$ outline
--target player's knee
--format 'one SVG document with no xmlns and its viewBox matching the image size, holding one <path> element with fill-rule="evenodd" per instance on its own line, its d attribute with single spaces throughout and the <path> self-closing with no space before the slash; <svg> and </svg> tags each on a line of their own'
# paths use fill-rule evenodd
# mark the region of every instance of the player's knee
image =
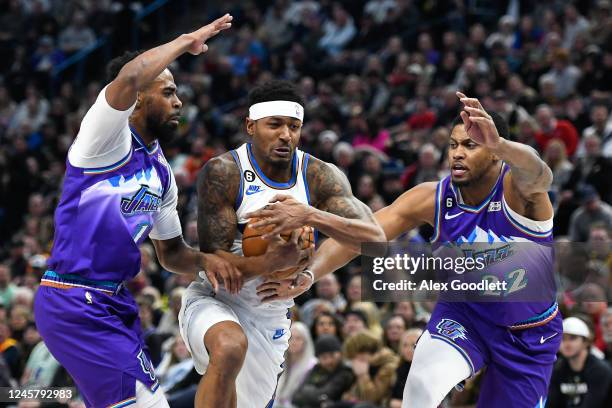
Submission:
<svg viewBox="0 0 612 408">
<path fill-rule="evenodd" d="M 210 364 L 222 367 L 224 372 L 228 374 L 237 373 L 242 366 L 245 358 L 248 346 L 248 342 L 244 332 L 240 329 L 232 329 L 220 332 L 212 338 L 205 337 L 205 344 L 208 350 L 210 357 Z"/>
</svg>

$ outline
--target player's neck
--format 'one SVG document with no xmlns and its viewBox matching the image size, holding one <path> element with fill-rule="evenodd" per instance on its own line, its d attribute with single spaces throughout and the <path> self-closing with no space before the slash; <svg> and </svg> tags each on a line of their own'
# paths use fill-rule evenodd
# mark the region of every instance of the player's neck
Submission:
<svg viewBox="0 0 612 408">
<path fill-rule="evenodd" d="M 289 182 L 291 178 L 292 174 L 292 168 L 291 163 L 288 167 L 283 167 L 275 166 L 265 160 L 265 157 L 261 157 L 256 149 L 252 149 L 252 152 L 257 164 L 266 177 L 276 182 L 283 183 Z"/>
<path fill-rule="evenodd" d="M 148 148 L 155 140 L 155 138 L 151 137 L 147 127 L 145 121 L 139 118 L 130 118 L 130 126 L 135 130 L 138 135 L 147 146 Z"/>
<path fill-rule="evenodd" d="M 484 174 L 483 177 L 469 185 L 459 187 L 464 204 L 471 206 L 476 206 L 483 202 L 491 192 L 498 179 L 501 169 L 501 164 L 495 166 Z"/>
</svg>

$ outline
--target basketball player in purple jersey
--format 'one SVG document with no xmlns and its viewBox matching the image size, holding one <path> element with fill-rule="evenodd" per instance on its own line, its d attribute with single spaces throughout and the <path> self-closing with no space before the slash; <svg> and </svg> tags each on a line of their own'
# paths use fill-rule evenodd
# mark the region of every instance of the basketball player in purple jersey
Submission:
<svg viewBox="0 0 612 408">
<path fill-rule="evenodd" d="M 35 317 L 38 329 L 52 354 L 66 368 L 77 384 L 88 407 L 168 407 L 167 403 L 154 372 L 141 333 L 137 305 L 123 283 L 136 275 L 140 268 L 139 246 L 148 235 L 152 238 L 160 263 L 171 272 L 194 275 L 203 268 L 216 287 L 222 282 L 233 294 L 241 288 L 240 271 L 217 255 L 202 253 L 185 245 L 177 210 L 177 185 L 158 143 L 171 138 L 177 129 L 181 105 L 172 75 L 166 67 L 183 53 L 198 55 L 208 50 L 205 41 L 231 26 L 232 16 L 226 15 L 206 26 L 132 58 L 132 54 L 113 61 L 108 68 L 112 81 L 103 89 L 83 120 L 78 135 L 69 152 L 62 196 L 55 214 L 55 238 L 48 270 L 43 277 L 35 298 Z"/>
<path fill-rule="evenodd" d="M 375 214 L 389 241 L 425 222 L 435 227 L 434 240 L 438 242 L 534 242 L 544 244 L 552 242 L 552 227 L 553 209 L 547 194 L 552 178 L 552 172 L 531 147 L 507 140 L 507 126 L 499 116 L 485 111 L 478 100 L 457 92 L 465 108 L 453 124 L 448 155 L 451 175 L 438 183 L 433 182 L 423 183 L 406 192 L 393 203 Z M 423 336 L 418 340 L 401 407 L 436 408 L 451 389 L 486 366 L 478 407 L 544 408 L 552 368 L 561 339 L 562 325 L 554 294 L 537 302 L 438 302 Z M 332 240 L 328 240 L 318 249 L 310 268 L 316 279 L 344 265 L 356 255 Z M 261 297 L 268 301 L 294 297 L 307 290 L 307 285 L 293 285 L 287 281 L 263 283 L 258 289 Z M 525 259 L 525 268 L 538 269 L 533 260 Z M 546 259 L 544 263 L 551 264 L 552 259 Z"/>
</svg>

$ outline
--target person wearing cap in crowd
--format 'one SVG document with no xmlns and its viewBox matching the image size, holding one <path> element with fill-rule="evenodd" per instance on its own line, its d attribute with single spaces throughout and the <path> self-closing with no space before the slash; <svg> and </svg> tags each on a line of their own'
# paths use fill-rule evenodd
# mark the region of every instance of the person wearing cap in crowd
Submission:
<svg viewBox="0 0 612 408">
<path fill-rule="evenodd" d="M 562 357 L 556 364 L 551 379 L 548 400 L 546 406 L 550 408 L 566 408 L 570 407 L 593 408 L 603 408 L 609 405 L 612 394 L 612 370 L 607 362 L 600 360 L 589 352 L 591 345 L 591 333 L 586 323 L 578 317 L 568 317 L 563 322 L 563 338 L 560 349 Z"/>
<path fill-rule="evenodd" d="M 303 384 L 295 394 L 292 401 L 294 405 L 299 408 L 318 408 L 330 405 L 340 400 L 342 396 L 352 385 L 355 378 L 352 370 L 347 364 L 343 362 L 340 341 L 336 336 L 330 335 L 321 335 L 315 343 L 315 354 L 318 360 L 317 364 L 308 372 Z"/>
<path fill-rule="evenodd" d="M 578 194 L 581 204 L 580 208 L 573 213 L 570 220 L 569 235 L 572 242 L 586 242 L 589 236 L 590 226 L 594 223 L 601 223 L 605 225 L 609 228 L 612 228 L 612 206 L 604 202 L 600 199 L 599 195 L 593 186 L 586 184 L 579 189 Z"/>
</svg>

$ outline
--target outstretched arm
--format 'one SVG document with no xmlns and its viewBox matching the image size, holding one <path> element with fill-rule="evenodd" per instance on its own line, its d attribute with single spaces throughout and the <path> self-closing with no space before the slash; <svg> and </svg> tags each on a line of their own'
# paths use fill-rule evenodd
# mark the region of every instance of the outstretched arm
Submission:
<svg viewBox="0 0 612 408">
<path fill-rule="evenodd" d="M 198 55 L 207 51 L 208 47 L 205 42 L 222 31 L 231 27 L 232 16 L 227 14 L 213 22 L 191 33 L 183 34 L 171 41 L 142 53 L 124 66 L 108 87 L 106 93 L 106 98 L 110 106 L 118 110 L 125 110 L 132 106 L 136 99 L 138 91 L 142 90 L 162 72 L 170 63 L 183 54 L 187 52 L 193 55 Z"/>
<path fill-rule="evenodd" d="M 374 218 L 369 208 L 353 196 L 347 178 L 336 167 L 312 157 L 308 170 L 307 178 L 312 197 L 313 207 L 301 203 L 289 196 L 279 195 L 273 202 L 262 209 L 247 215 L 248 217 L 263 218 L 253 225 L 260 227 L 274 225 L 273 229 L 269 234 L 273 234 L 307 225 L 312 226 L 327 236 L 334 239 L 352 251 L 361 252 L 361 244 L 365 242 L 381 242 L 385 240 L 384 233 Z"/>
<path fill-rule="evenodd" d="M 390 205 L 376 212 L 374 216 L 384 231 L 386 237 L 385 241 L 390 241 L 395 239 L 403 233 L 425 223 L 433 225 L 434 221 L 436 182 L 427 182 L 418 185 L 404 193 Z M 298 276 L 297 282 L 266 282 L 258 287 L 258 293 L 266 301 L 294 298 L 309 289 L 310 285 L 325 275 L 331 273 L 345 265 L 360 254 L 359 252 L 346 247 L 334 239 L 327 239 L 316 251 L 309 269 L 313 273 L 314 281 L 311 281 L 302 275 Z"/>
<path fill-rule="evenodd" d="M 260 256 L 246 257 L 235 255 L 230 252 L 237 230 L 237 216 L 233 206 L 239 189 L 240 175 L 238 168 L 232 158 L 228 153 L 208 161 L 199 174 L 197 182 L 198 200 L 198 234 L 201 251 L 214 253 L 229 261 L 240 270 L 244 279 L 248 280 L 260 275 L 274 272 L 289 267 L 295 266 L 301 259 L 307 255 L 309 251 L 301 251 L 297 243 L 297 233 L 293 241 L 285 242 L 279 237 L 274 237 L 265 254 Z"/>
<path fill-rule="evenodd" d="M 83 119 L 78 135 L 71 148 L 68 156 L 69 162 L 74 166 L 85 168 L 97 168 L 109 166 L 126 160 L 131 148 L 131 138 L 128 120 L 135 107 L 138 92 L 144 89 L 176 58 L 187 51 L 196 55 L 206 50 L 205 41 L 223 29 L 230 28 L 231 16 L 227 15 L 192 33 L 183 35 L 170 42 L 145 52 L 123 66 L 116 78 L 100 92 L 96 100 Z"/>
<path fill-rule="evenodd" d="M 553 175 L 551 170 L 532 147 L 526 145 L 501 138 L 490 115 L 484 109 L 477 98 L 469 98 L 457 91 L 457 95 L 465 106 L 461 114 L 467 134 L 475 142 L 483 145 L 498 157 L 510 166 L 510 171 L 504 183 L 505 198 L 510 207 L 521 214 L 537 220 L 545 220 L 552 217 L 552 206 L 547 194 L 553 179 Z"/>
</svg>

